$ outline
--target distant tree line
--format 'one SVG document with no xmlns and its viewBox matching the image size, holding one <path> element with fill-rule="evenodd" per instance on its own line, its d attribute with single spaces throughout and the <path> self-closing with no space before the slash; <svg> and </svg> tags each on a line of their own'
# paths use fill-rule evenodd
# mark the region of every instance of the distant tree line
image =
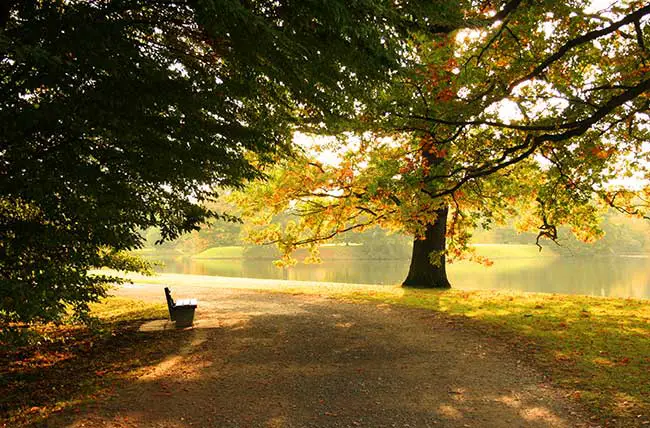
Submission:
<svg viewBox="0 0 650 428">
<path fill-rule="evenodd" d="M 587 243 L 577 240 L 568 228 L 564 227 L 559 229 L 557 245 L 547 243 L 546 248 L 565 256 L 620 255 L 645 253 L 650 252 L 650 226 L 644 220 L 632 218 L 612 210 L 604 216 L 602 224 L 602 235 L 600 239 Z M 175 240 L 156 245 L 160 237 L 160 231 L 154 228 L 147 230 L 144 234 L 146 241 L 145 247 L 161 252 L 172 251 L 189 255 L 198 253 L 212 247 L 237 246 L 245 246 L 244 257 L 254 259 L 269 259 L 282 257 L 276 246 L 262 246 L 252 245 L 244 240 L 242 232 L 243 227 L 241 223 L 216 220 L 210 222 L 199 230 L 182 236 Z M 412 241 L 407 235 L 387 232 L 378 227 L 359 232 L 352 232 L 338 236 L 331 242 L 340 245 L 358 246 L 354 253 L 362 258 L 375 259 L 407 259 L 410 255 Z M 518 232 L 514 225 L 475 231 L 474 242 L 481 244 L 506 244 L 535 245 L 537 233 L 530 232 Z"/>
</svg>

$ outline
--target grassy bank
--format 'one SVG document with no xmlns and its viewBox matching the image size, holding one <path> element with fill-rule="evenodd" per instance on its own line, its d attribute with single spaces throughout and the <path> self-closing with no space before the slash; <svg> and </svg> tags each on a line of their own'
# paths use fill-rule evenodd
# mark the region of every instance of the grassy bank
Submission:
<svg viewBox="0 0 650 428">
<path fill-rule="evenodd" d="M 227 247 L 213 247 L 209 248 L 203 251 L 191 257 L 198 259 L 238 259 L 244 257 L 244 247 L 240 246 L 229 246 Z"/>
<path fill-rule="evenodd" d="M 55 414 L 66 417 L 93 406 L 93 402 L 111 397 L 115 385 L 133 379 L 135 373 L 144 368 L 158 363 L 178 346 L 185 332 L 180 331 L 175 335 L 166 335 L 162 332 L 140 333 L 137 328 L 146 320 L 167 318 L 166 305 L 152 304 L 121 298 L 110 298 L 92 306 L 92 315 L 101 320 L 93 328 L 77 325 L 46 325 L 35 328 L 40 337 L 29 344 L 21 346 L 1 344 L 0 349 L 0 398 L 0 426 L 12 427 L 23 426 L 48 426 L 48 419 Z"/>
<path fill-rule="evenodd" d="M 257 289 L 273 292 L 315 294 L 345 299 L 399 305 L 436 311 L 466 326 L 508 342 L 522 358 L 530 361 L 555 384 L 561 387 L 574 399 L 584 404 L 601 421 L 613 426 L 650 426 L 650 300 L 641 300 L 495 291 L 467 291 L 457 290 L 441 291 L 404 289 L 400 287 L 244 279 L 170 274 L 149 278 L 140 278 L 135 281 L 158 282 L 181 288 L 185 284 L 233 288 Z"/>
</svg>

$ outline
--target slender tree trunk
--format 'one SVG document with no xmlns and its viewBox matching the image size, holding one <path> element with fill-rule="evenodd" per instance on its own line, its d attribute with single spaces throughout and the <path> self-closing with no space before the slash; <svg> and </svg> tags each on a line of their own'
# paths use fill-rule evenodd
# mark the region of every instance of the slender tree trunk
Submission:
<svg viewBox="0 0 650 428">
<path fill-rule="evenodd" d="M 438 252 L 445 250 L 446 236 L 446 225 L 448 213 L 448 208 L 444 208 L 436 211 L 437 217 L 433 223 L 426 226 L 424 239 L 414 239 L 413 250 L 410 267 L 407 277 L 402 285 L 407 287 L 426 288 L 450 288 L 451 286 L 447 278 L 444 254 L 441 258 L 439 266 L 430 264 L 430 254 L 435 251 Z"/>
</svg>

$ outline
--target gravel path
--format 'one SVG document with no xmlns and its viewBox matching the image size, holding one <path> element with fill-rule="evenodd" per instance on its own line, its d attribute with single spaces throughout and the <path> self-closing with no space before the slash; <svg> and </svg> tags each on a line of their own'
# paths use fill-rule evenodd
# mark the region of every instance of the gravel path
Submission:
<svg viewBox="0 0 650 428">
<path fill-rule="evenodd" d="M 195 326 L 180 350 L 115 393 L 115 397 L 91 413 L 79 414 L 72 426 L 126 427 L 412 427 L 586 427 L 561 394 L 545 384 L 540 376 L 502 344 L 475 331 L 464 329 L 449 318 L 427 311 L 372 304 L 347 303 L 320 297 L 266 293 L 217 287 L 183 286 L 177 297 L 197 297 L 199 301 Z M 160 285 L 121 288 L 116 295 L 164 302 Z M 144 330 L 166 327 L 161 321 L 142 326 Z"/>
</svg>

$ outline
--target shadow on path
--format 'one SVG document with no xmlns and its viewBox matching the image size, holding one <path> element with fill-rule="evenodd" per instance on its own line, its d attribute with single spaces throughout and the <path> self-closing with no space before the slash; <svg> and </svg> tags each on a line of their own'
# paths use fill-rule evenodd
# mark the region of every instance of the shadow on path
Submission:
<svg viewBox="0 0 650 428">
<path fill-rule="evenodd" d="M 502 344 L 461 329 L 430 312 L 377 305 L 343 303 L 317 297 L 284 295 L 238 290 L 214 289 L 205 292 L 197 289 L 192 296 L 200 299 L 196 325 L 181 347 L 118 391 L 112 399 L 97 403 L 96 408 L 76 415 L 72 420 L 51 418 L 47 426 L 174 427 L 196 426 L 217 427 L 567 427 L 581 426 L 567 404 L 530 369 L 513 357 Z"/>
</svg>

